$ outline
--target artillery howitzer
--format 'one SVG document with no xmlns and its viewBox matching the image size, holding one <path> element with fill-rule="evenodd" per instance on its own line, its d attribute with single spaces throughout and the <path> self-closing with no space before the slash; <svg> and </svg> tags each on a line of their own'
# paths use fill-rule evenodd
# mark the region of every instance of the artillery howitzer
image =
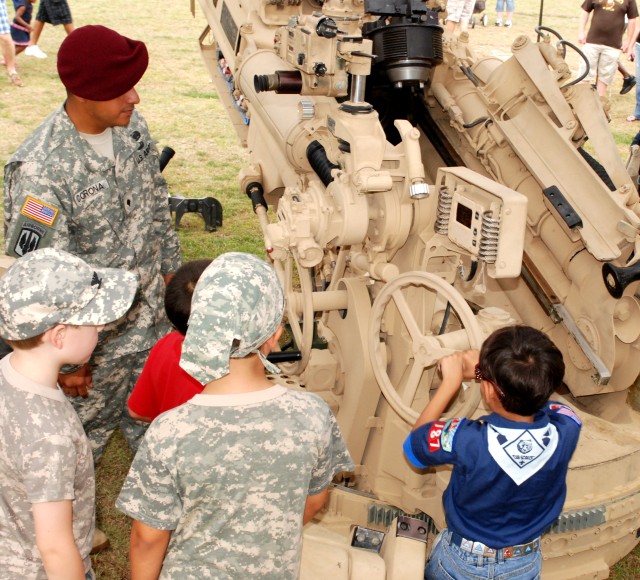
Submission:
<svg viewBox="0 0 640 580">
<path fill-rule="evenodd" d="M 580 444 L 570 466 L 567 499 L 561 517 L 543 537 L 544 578 L 606 578 L 609 567 L 636 546 L 640 532 L 640 398 L 640 304 L 637 293 L 640 268 L 640 207 L 636 188 L 619 157 L 600 101 L 592 87 L 572 77 L 564 52 L 577 49 L 548 29 L 538 28 L 538 41 L 518 36 L 506 61 L 475 56 L 465 35 L 444 36 L 436 11 L 415 0 L 243 0 L 200 1 L 209 25 L 200 38 L 203 57 L 239 137 L 250 150 L 250 161 L 240 174 L 240 189 L 249 195 L 261 225 L 266 250 L 282 277 L 296 361 L 283 363 L 285 382 L 320 394 L 334 410 L 357 467 L 352 477 L 333 488 L 326 510 L 305 531 L 302 578 L 420 578 L 434 532 L 445 524 L 441 496 L 449 478 L 447 468 L 416 472 L 404 459 L 400 445 L 438 382 L 435 361 L 450 351 L 478 346 L 493 329 L 519 321 L 545 331 L 564 353 L 566 390 L 553 396 L 576 409 L 584 423 Z M 471 383 L 453 403 L 447 415 L 483 414 L 478 387 Z"/>
</svg>

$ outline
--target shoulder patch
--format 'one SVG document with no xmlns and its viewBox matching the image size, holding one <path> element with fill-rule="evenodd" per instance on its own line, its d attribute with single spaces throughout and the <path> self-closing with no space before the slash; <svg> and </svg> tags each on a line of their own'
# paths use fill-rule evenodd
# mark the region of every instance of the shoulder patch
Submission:
<svg viewBox="0 0 640 580">
<path fill-rule="evenodd" d="M 555 413 L 559 414 L 564 415 L 570 418 L 579 425 L 583 425 L 580 419 L 574 411 L 570 408 L 564 405 L 556 403 L 549 404 L 549 410 Z"/>
<path fill-rule="evenodd" d="M 433 423 L 429 429 L 427 438 L 428 440 L 429 451 L 432 452 L 438 451 L 441 447 L 440 442 L 440 437 L 442 433 L 444 426 L 444 422 L 438 421 Z"/>
<path fill-rule="evenodd" d="M 45 228 L 33 222 L 24 222 L 19 232 L 14 247 L 11 249 L 16 256 L 21 257 L 38 248 L 46 233 Z"/>
<path fill-rule="evenodd" d="M 447 421 L 443 429 L 441 436 L 441 445 L 443 450 L 447 452 L 451 452 L 453 444 L 453 440 L 456 432 L 460 424 L 460 418 L 452 419 Z"/>
<path fill-rule="evenodd" d="M 21 209 L 22 214 L 29 218 L 49 226 L 53 226 L 59 212 L 58 208 L 55 207 L 40 201 L 28 195 Z"/>
</svg>

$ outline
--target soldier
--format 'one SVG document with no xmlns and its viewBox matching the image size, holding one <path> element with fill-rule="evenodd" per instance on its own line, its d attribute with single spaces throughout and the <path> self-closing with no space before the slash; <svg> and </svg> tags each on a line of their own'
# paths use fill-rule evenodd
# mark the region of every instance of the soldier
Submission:
<svg viewBox="0 0 640 580">
<path fill-rule="evenodd" d="M 226 253 L 212 262 L 197 282 L 180 365 L 206 387 L 188 402 L 161 415 L 151 424 L 115 505 L 134 519 L 130 551 L 132 580 L 157 578 L 161 571 L 166 578 L 298 578 L 302 527 L 323 505 L 334 475 L 354 468 L 336 422 L 327 404 L 314 394 L 290 390 L 270 381 L 264 374 L 265 367 L 272 372 L 280 371 L 265 358 L 278 343 L 284 306 L 284 294 L 273 268 L 257 257 L 241 253 Z"/>
<path fill-rule="evenodd" d="M 98 340 L 98 334 L 103 325 L 122 317 L 129 308 L 135 296 L 137 283 L 134 274 L 122 270 L 93 268 L 75 256 L 52 248 L 45 248 L 31 253 L 11 266 L 0 281 L 0 334 L 15 350 L 0 361 L 0 517 L 0 567 L 4 580 L 21 580 L 28 578 L 61 578 L 80 580 L 93 578 L 90 554 L 94 532 L 95 506 L 95 480 L 91 448 L 76 413 L 57 385 L 57 377 L 62 364 L 85 364 Z"/>
<path fill-rule="evenodd" d="M 166 182 L 159 172 L 159 156 L 145 122 L 134 108 L 140 102 L 135 87 L 147 68 L 148 54 L 144 43 L 127 38 L 104 26 L 83 26 L 65 37 L 58 54 L 58 72 L 67 92 L 67 101 L 42 123 L 6 164 L 4 197 L 6 253 L 19 258 L 38 248 L 56 247 L 77 255 L 95 267 L 119 267 L 134 273 L 139 281 L 139 290 L 131 310 L 125 318 L 106 326 L 90 362 L 59 376 L 60 387 L 71 397 L 89 438 L 96 460 L 100 457 L 110 435 L 120 425 L 133 451 L 147 426 L 132 420 L 126 412 L 126 400 L 141 370 L 150 349 L 169 329 L 163 306 L 164 284 L 181 264 L 179 241 L 171 226 Z"/>
</svg>

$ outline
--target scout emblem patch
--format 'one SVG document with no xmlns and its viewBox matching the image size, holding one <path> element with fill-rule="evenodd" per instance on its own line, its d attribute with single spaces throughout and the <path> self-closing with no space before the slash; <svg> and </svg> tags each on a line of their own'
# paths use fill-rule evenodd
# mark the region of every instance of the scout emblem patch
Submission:
<svg viewBox="0 0 640 580">
<path fill-rule="evenodd" d="M 59 210 L 53 206 L 49 205 L 28 195 L 21 209 L 21 213 L 31 219 L 35 220 L 48 226 L 53 226 Z"/>
<path fill-rule="evenodd" d="M 504 472 L 518 485 L 527 480 L 543 467 L 555 452 L 559 439 L 557 429 L 553 424 L 537 429 L 515 429 L 503 428 L 490 425 L 487 433 L 488 437 L 488 449 L 492 457 Z"/>
</svg>

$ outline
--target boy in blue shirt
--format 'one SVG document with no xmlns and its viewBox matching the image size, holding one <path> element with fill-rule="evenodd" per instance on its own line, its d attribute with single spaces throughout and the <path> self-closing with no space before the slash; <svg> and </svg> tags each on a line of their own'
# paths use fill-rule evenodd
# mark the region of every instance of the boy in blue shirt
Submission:
<svg viewBox="0 0 640 580">
<path fill-rule="evenodd" d="M 436 538 L 425 572 L 425 578 L 492 578 L 508 574 L 511 580 L 538 578 L 541 570 L 540 535 L 556 520 L 562 509 L 566 495 L 566 473 L 579 437 L 581 421 L 569 407 L 547 400 L 561 386 L 564 373 L 562 354 L 545 334 L 528 326 L 512 326 L 497 330 L 485 341 L 480 351 L 470 350 L 445 357 L 438 363 L 443 381 L 418 419 L 404 445 L 405 455 L 414 466 L 421 468 L 444 464 L 453 464 L 451 480 L 443 496 L 447 527 Z M 479 379 L 483 400 L 492 413 L 477 420 L 462 418 L 440 420 L 441 416 L 460 388 L 462 380 Z"/>
</svg>

